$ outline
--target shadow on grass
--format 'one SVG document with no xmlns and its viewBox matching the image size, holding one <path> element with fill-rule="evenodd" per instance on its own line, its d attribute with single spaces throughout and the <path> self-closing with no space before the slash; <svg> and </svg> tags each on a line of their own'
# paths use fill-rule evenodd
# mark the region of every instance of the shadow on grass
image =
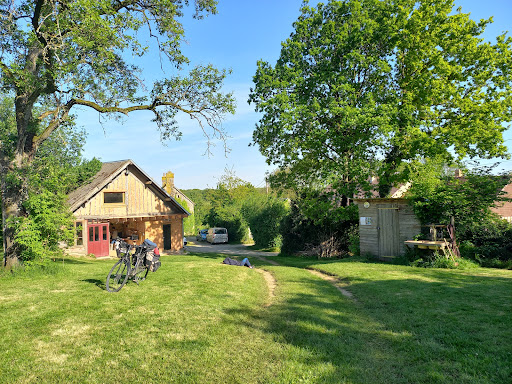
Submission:
<svg viewBox="0 0 512 384">
<path fill-rule="evenodd" d="M 220 253 L 212 253 L 194 252 L 190 250 L 189 249 L 187 256 L 191 256 L 200 258 L 209 259 L 222 259 L 221 261 L 228 256 L 228 255 Z"/>
<path fill-rule="evenodd" d="M 103 290 L 106 290 L 106 283 L 104 280 L 94 279 L 83 279 L 85 280 L 81 280 L 81 281 L 96 285 L 99 288 Z"/>
<path fill-rule="evenodd" d="M 280 284 L 300 288 L 281 292 L 283 298 L 267 309 L 245 314 L 251 318 L 246 327 L 258 327 L 292 350 L 288 364 L 295 365 L 314 377 L 308 377 L 311 382 L 334 383 L 348 382 L 359 383 L 494 383 L 509 382 L 512 372 L 509 362 L 510 350 L 508 343 L 512 335 L 512 319 L 506 314 L 512 309 L 511 280 L 489 277 L 477 277 L 476 281 L 464 275 L 454 284 L 450 280 L 432 282 L 410 279 L 373 281 L 360 279 L 354 289 L 358 302 L 341 297 L 329 283 L 306 275 L 304 271 L 276 275 Z M 227 313 L 237 319 L 243 310 L 237 309 Z"/>
</svg>

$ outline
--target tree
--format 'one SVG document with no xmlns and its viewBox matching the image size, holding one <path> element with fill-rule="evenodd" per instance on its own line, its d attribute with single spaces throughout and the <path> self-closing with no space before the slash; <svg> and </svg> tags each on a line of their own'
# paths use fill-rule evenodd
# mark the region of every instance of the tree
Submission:
<svg viewBox="0 0 512 384">
<path fill-rule="evenodd" d="M 8 223 L 14 230 L 14 244 L 16 253 L 25 266 L 36 265 L 45 265 L 49 260 L 63 252 L 58 245 L 62 242 L 69 242 L 73 240 L 73 217 L 66 203 L 66 197 L 67 193 L 85 183 L 98 172 L 101 167 L 101 162 L 96 159 L 88 161 L 82 159 L 83 138 L 87 135 L 75 126 L 73 121 L 69 120 L 58 128 L 52 136 L 42 144 L 35 156 L 30 167 L 23 176 L 27 183 L 27 197 L 23 202 L 24 216 L 9 218 Z M 3 98 L 0 104 L 0 114 L 5 125 L 0 135 L 4 138 L 13 137 L 16 131 L 12 98 Z M 21 180 L 22 175 L 8 175 Z"/>
<path fill-rule="evenodd" d="M 280 231 L 280 226 L 283 219 L 289 212 L 289 205 L 288 201 L 282 198 L 278 198 L 272 195 L 254 193 L 244 201 L 241 211 L 245 220 L 248 223 L 255 245 L 261 248 L 280 248 L 282 244 L 282 235 Z"/>
<path fill-rule="evenodd" d="M 475 22 L 460 9 L 454 10 L 453 0 L 331 0 L 325 5 L 320 3 L 316 9 L 305 5 L 290 37 L 283 42 L 280 56 L 275 66 L 263 61 L 259 62 L 249 100 L 263 114 L 252 136 L 268 163 L 278 165 L 284 172 L 275 173 L 274 180 L 291 186 L 330 185 L 349 197 L 357 190 L 370 188 L 367 182 L 370 175 L 380 176 L 380 196 L 386 196 L 394 182 L 406 180 L 416 160 L 441 156 L 447 164 L 465 158 L 479 158 L 508 157 L 502 135 L 512 118 L 512 39 L 505 34 L 498 36 L 494 44 L 484 41 L 481 35 L 492 19 Z"/>
<path fill-rule="evenodd" d="M 200 190 L 198 189 L 193 189 L 189 190 L 182 190 L 194 203 L 194 225 L 197 230 L 202 228 L 207 223 L 205 218 L 209 212 L 211 207 L 211 201 L 214 199 L 210 196 L 215 192 L 211 189 Z"/>
<path fill-rule="evenodd" d="M 291 208 L 289 214 L 285 217 L 280 226 L 282 237 L 282 253 L 291 254 L 299 252 L 304 252 L 322 257 L 343 257 L 357 252 L 358 244 L 354 244 L 358 241 L 357 228 L 358 213 L 355 205 L 342 206 L 332 193 L 321 191 L 311 188 L 302 188 L 295 198 L 291 202 Z"/>
<path fill-rule="evenodd" d="M 454 177 L 452 170 L 441 167 L 433 162 L 427 162 L 424 166 L 425 170 L 413 177 L 411 189 L 407 192 L 416 215 L 424 225 L 429 224 L 440 224 L 447 225 L 454 221 L 456 238 L 460 249 L 461 256 L 473 258 L 485 266 L 499 266 L 502 261 L 512 260 L 512 225 L 490 210 L 502 202 L 510 201 L 503 189 L 511 180 L 511 174 L 496 175 L 491 173 L 492 167 L 479 167 L 465 170 L 462 177 Z"/>
<path fill-rule="evenodd" d="M 414 177 L 411 188 L 408 193 L 416 215 L 423 225 L 430 224 L 450 224 L 451 219 L 454 218 L 458 236 L 463 240 L 468 237 L 472 227 L 479 223 L 485 222 L 490 216 L 496 216 L 490 209 L 501 202 L 510 201 L 510 198 L 506 197 L 503 188 L 512 181 L 509 174 L 493 175 L 491 171 L 492 167 L 482 167 L 464 170 L 462 177 L 454 177 L 453 172 L 448 171 L 433 164 L 425 164 L 427 169 Z"/>
<path fill-rule="evenodd" d="M 248 236 L 248 226 L 247 221 L 242 212 L 242 207 L 244 202 L 248 197 L 257 192 L 252 184 L 238 177 L 233 169 L 225 168 L 223 175 L 219 178 L 216 189 L 210 191 L 209 197 L 210 203 L 210 208 L 208 213 L 204 218 L 205 223 L 212 227 L 225 227 L 228 231 L 230 241 L 235 241 L 235 242 L 247 240 Z"/>
<path fill-rule="evenodd" d="M 225 137 L 220 124 L 224 114 L 234 112 L 234 100 L 232 94 L 223 94 L 220 90 L 226 71 L 217 70 L 211 65 L 194 67 L 186 77 L 178 76 L 156 81 L 150 91 L 146 91 L 146 84 L 140 77 L 140 68 L 126 61 L 127 57 L 138 58 L 152 52 L 151 46 L 144 45 L 138 35 L 145 27 L 156 45 L 163 70 L 169 66 L 181 69 L 189 60 L 181 53 L 180 46 L 185 32 L 180 21 L 189 0 L 78 0 L 70 1 L 48 0 L 20 1 L 0 1 L 0 65 L 2 90 L 15 96 L 15 116 L 16 130 L 13 136 L 0 142 L 0 174 L 2 186 L 3 218 L 24 216 L 23 202 L 27 197 L 27 180 L 20 176 L 15 181 L 11 175 L 24 175 L 22 170 L 30 167 L 39 148 L 60 126 L 70 119 L 70 115 L 76 107 L 90 108 L 107 117 L 125 115 L 135 111 L 151 111 L 163 139 L 180 138 L 181 134 L 175 118 L 179 111 L 187 114 L 198 122 L 207 137 Z M 4 244 L 6 264 L 15 264 L 18 258 L 14 245 L 14 229 L 4 225 Z M 195 19 L 216 13 L 216 0 L 195 0 Z"/>
</svg>

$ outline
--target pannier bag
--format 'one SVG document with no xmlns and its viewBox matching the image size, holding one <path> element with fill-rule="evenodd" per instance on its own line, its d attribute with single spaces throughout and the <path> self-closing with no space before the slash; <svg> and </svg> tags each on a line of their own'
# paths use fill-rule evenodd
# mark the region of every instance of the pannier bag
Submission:
<svg viewBox="0 0 512 384">
<path fill-rule="evenodd" d="M 145 239 L 143 243 L 143 246 L 149 250 L 152 250 L 157 247 L 157 244 L 148 239 Z"/>
<path fill-rule="evenodd" d="M 152 272 L 156 272 L 160 267 L 161 266 L 161 262 L 159 260 L 153 263 L 149 266 L 149 270 Z"/>
<path fill-rule="evenodd" d="M 145 262 L 147 267 L 148 267 L 151 272 L 156 272 L 161 265 L 160 258 L 160 253 L 158 248 L 156 244 L 151 241 L 147 239 L 146 239 L 143 244 L 147 249 L 146 254 L 146 258 Z"/>
</svg>

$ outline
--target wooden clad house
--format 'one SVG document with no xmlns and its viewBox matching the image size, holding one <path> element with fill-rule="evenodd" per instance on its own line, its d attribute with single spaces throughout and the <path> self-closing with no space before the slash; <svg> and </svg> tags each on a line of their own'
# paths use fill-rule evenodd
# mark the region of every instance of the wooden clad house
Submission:
<svg viewBox="0 0 512 384">
<path fill-rule="evenodd" d="M 190 214 L 185 209 L 131 160 L 102 163 L 102 168 L 90 183 L 79 188 L 71 193 L 68 198 L 68 202 L 76 220 L 75 224 L 76 232 L 75 245 L 69 250 L 73 253 L 86 254 L 93 254 L 98 257 L 109 255 L 109 251 L 111 240 L 117 237 L 132 239 L 134 243 L 139 244 L 147 238 L 156 243 L 161 250 L 175 252 L 183 249 L 183 219 Z"/>
</svg>

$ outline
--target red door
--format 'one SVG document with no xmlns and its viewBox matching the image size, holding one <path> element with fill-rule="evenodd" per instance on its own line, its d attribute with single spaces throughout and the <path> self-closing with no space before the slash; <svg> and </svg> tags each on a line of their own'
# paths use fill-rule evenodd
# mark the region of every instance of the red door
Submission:
<svg viewBox="0 0 512 384">
<path fill-rule="evenodd" d="M 109 242 L 110 238 L 109 233 L 109 223 L 101 223 L 99 224 L 88 224 L 88 253 L 93 254 L 97 257 L 105 256 L 109 256 Z"/>
</svg>

